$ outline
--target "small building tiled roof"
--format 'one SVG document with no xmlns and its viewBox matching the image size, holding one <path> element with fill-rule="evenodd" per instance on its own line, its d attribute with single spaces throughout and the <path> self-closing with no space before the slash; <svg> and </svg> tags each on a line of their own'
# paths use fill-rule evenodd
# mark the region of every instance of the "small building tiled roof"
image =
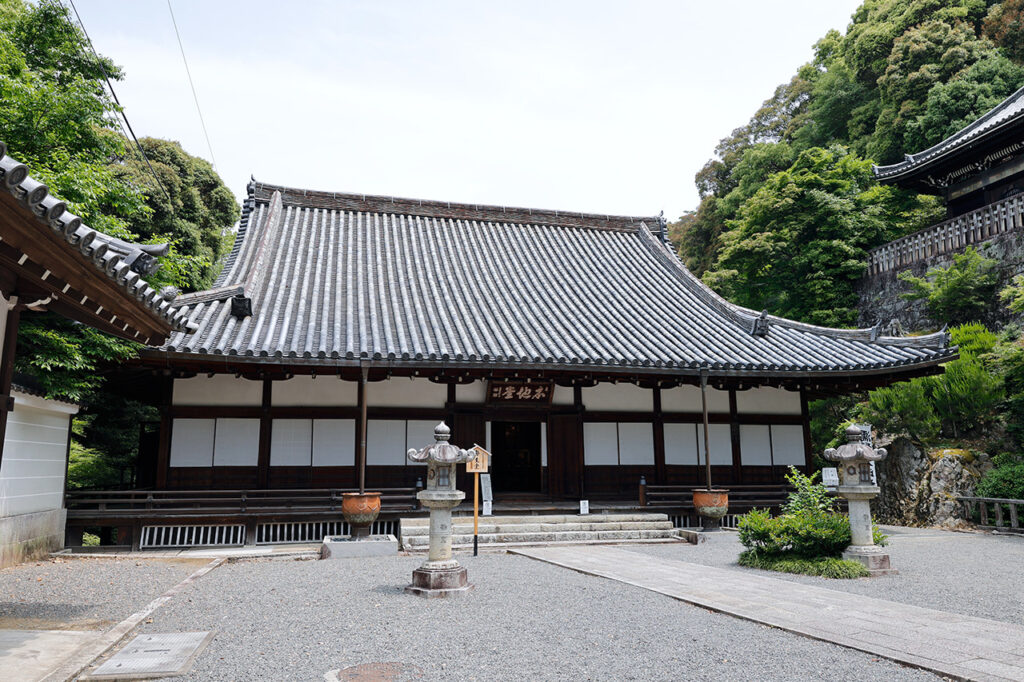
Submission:
<svg viewBox="0 0 1024 682">
<path fill-rule="evenodd" d="M 970 152 L 985 141 L 1001 136 L 1007 129 L 1024 124 L 1024 88 L 1021 88 L 992 109 L 967 126 L 933 146 L 915 154 L 906 154 L 904 160 L 890 165 L 873 167 L 874 174 L 879 180 L 887 182 L 896 182 L 905 176 L 926 173 L 932 168 L 945 162 L 949 158 L 966 152 Z M 995 155 L 999 157 L 1001 150 L 995 150 Z M 1017 138 L 1016 143 L 1024 140 Z"/>
<path fill-rule="evenodd" d="M 6 154 L 6 145 L 0 140 L 0 188 L 16 200 L 13 212 L 22 214 L 27 222 L 45 229 L 49 234 L 32 231 L 32 241 L 47 257 L 33 257 L 41 271 L 40 287 L 52 283 L 46 281 L 51 272 L 58 269 L 55 263 L 62 259 L 74 260 L 77 267 L 85 266 L 95 272 L 95 276 L 113 282 L 125 311 L 130 308 L 149 318 L 148 330 L 156 330 L 152 340 L 163 341 L 169 331 L 186 332 L 195 331 L 185 312 L 171 304 L 176 292 L 157 292 L 142 277 L 151 274 L 159 267 L 157 257 L 167 252 L 167 245 L 140 245 L 126 242 L 90 228 L 68 210 L 65 204 L 50 193 L 46 185 L 32 178 L 27 167 Z M 126 318 L 128 313 L 93 303 L 89 313 L 97 318 L 81 320 L 88 323 L 101 322 L 107 330 L 145 343 L 149 337 L 138 329 L 133 329 Z M 80 282 L 72 282 L 50 296 L 54 301 L 72 295 L 81 296 Z M 42 246 L 51 236 L 58 242 L 63 242 L 72 248 L 53 249 L 53 245 L 44 250 Z M 19 265 L 24 265 L 29 256 L 24 252 L 28 245 L 22 244 Z M 86 306 L 88 298 L 83 298 L 75 305 Z M 90 276 L 87 270 L 78 280 Z"/>
<path fill-rule="evenodd" d="M 175 359 L 338 366 L 368 363 L 379 366 L 526 368 L 633 373 L 696 374 L 703 368 L 719 375 L 768 376 L 849 373 L 896 373 L 932 366 L 955 357 L 943 333 L 913 338 L 885 338 L 878 329 L 833 330 L 766 315 L 730 304 L 693 277 L 666 243 L 659 217 L 611 216 L 459 204 L 303 190 L 252 182 L 237 239 L 221 275 L 211 290 L 180 297 L 198 331 L 194 335 L 175 334 L 164 348 L 146 355 L 174 364 Z"/>
</svg>

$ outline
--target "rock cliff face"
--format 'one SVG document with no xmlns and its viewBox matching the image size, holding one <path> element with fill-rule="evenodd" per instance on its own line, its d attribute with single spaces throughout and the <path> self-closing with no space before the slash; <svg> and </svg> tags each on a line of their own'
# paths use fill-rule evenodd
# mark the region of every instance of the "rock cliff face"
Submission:
<svg viewBox="0 0 1024 682">
<path fill-rule="evenodd" d="M 878 482 L 881 492 L 873 505 L 877 521 L 884 523 L 918 526 L 937 526 L 947 528 L 967 527 L 961 504 L 956 500 L 960 496 L 972 496 L 983 473 L 992 467 L 988 456 L 983 453 L 973 453 L 962 449 L 946 448 L 923 451 L 905 438 L 898 438 L 888 445 L 889 457 L 876 465 Z"/>
<path fill-rule="evenodd" d="M 858 311 L 859 315 L 858 326 L 865 327 L 881 322 L 886 325 L 896 318 L 905 330 L 918 330 L 935 328 L 942 326 L 929 318 L 923 301 L 910 301 L 902 299 L 902 294 L 911 291 L 910 285 L 899 280 L 897 271 L 891 271 L 880 275 L 866 276 L 858 282 L 857 289 L 859 297 Z M 972 245 L 984 256 L 999 261 L 998 269 L 1003 283 L 1008 282 L 1014 275 L 1024 273 L 1024 231 L 1018 230 L 1000 235 L 988 241 Z M 917 277 L 924 277 L 928 269 L 934 267 L 948 268 L 953 262 L 953 252 L 920 261 L 905 268 Z M 1013 316 L 1004 306 L 993 306 L 988 319 L 982 320 L 989 326 L 1001 326 L 1009 322 L 1024 320 L 1024 316 Z M 964 252 L 960 248 L 956 253 Z"/>
</svg>

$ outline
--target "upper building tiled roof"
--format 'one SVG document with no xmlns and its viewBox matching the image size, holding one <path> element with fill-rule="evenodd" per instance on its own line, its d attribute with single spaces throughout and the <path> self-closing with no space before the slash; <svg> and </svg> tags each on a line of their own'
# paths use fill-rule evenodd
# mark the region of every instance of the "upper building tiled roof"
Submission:
<svg viewBox="0 0 1024 682">
<path fill-rule="evenodd" d="M 159 265 L 156 257 L 166 253 L 167 245 L 139 245 L 126 242 L 90 228 L 68 210 L 65 204 L 50 193 L 46 185 L 32 178 L 27 167 L 6 154 L 6 145 L 0 140 L 0 187 L 17 199 L 39 224 L 43 225 L 74 248 L 71 255 L 112 281 L 129 297 L 125 302 L 135 299 L 146 313 L 159 321 L 165 331 L 191 332 L 195 329 L 184 312 L 172 305 L 173 293 L 155 291 L 142 277 L 151 274 Z M 118 311 L 112 310 L 106 313 L 115 317 Z"/>
<path fill-rule="evenodd" d="M 954 357 L 943 333 L 914 338 L 886 338 L 876 330 L 833 330 L 767 316 L 728 303 L 694 277 L 664 242 L 659 217 L 626 217 L 479 206 L 307 191 L 253 182 L 237 239 L 220 278 L 212 290 L 180 297 L 199 330 L 193 335 L 174 334 L 162 350 L 171 357 L 207 358 L 230 356 L 242 361 L 339 366 L 364 362 L 388 366 L 513 367 L 694 374 L 704 368 L 719 374 L 775 376 L 791 373 L 882 373 L 930 366 Z"/>
<path fill-rule="evenodd" d="M 922 171 L 927 167 L 935 164 L 953 154 L 970 149 L 982 141 L 1019 122 L 1024 121 L 1024 88 L 1021 88 L 991 110 L 964 128 L 926 150 L 913 154 L 906 154 L 904 160 L 894 164 L 883 166 L 873 166 L 874 174 L 880 180 L 894 181 L 904 175 L 914 172 Z"/>
</svg>

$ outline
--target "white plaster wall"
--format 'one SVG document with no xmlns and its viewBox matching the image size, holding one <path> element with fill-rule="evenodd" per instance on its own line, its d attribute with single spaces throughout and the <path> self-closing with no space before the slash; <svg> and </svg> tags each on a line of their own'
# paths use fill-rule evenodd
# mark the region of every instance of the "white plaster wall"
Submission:
<svg viewBox="0 0 1024 682">
<path fill-rule="evenodd" d="M 619 463 L 625 465 L 655 465 L 654 449 L 653 425 L 649 423 L 618 423 L 619 451 Z"/>
<path fill-rule="evenodd" d="M 796 465 L 801 466 L 806 463 L 803 430 L 802 425 L 771 425 L 771 431 L 774 461 L 775 465 Z"/>
<path fill-rule="evenodd" d="M 597 465 L 618 465 L 618 436 L 616 423 L 594 423 L 583 423 L 584 457 L 585 466 Z"/>
<path fill-rule="evenodd" d="M 469 384 L 462 384 L 456 385 L 456 401 L 460 404 L 483 404 L 486 400 L 486 393 L 487 381 L 475 381 Z"/>
<path fill-rule="evenodd" d="M 217 418 L 216 424 L 213 461 L 215 466 L 258 466 L 260 420 L 253 418 Z"/>
<path fill-rule="evenodd" d="M 310 466 L 312 459 L 312 420 L 306 419 L 274 419 L 272 423 L 270 453 L 270 466 Z"/>
<path fill-rule="evenodd" d="M 701 390 L 699 386 L 683 385 L 674 388 L 661 390 L 661 406 L 663 412 L 683 412 L 698 413 L 702 412 Z M 729 398 L 728 391 L 719 390 L 708 387 L 706 390 L 709 413 L 729 413 Z"/>
<path fill-rule="evenodd" d="M 0 467 L 0 518 L 62 509 L 69 420 L 78 410 L 77 406 L 44 399 L 14 391 L 15 409 L 9 414 L 2 463 Z"/>
<path fill-rule="evenodd" d="M 313 421 L 312 446 L 312 460 L 313 466 L 355 466 L 355 419 L 318 419 Z"/>
<path fill-rule="evenodd" d="M 388 420 L 372 419 L 367 421 L 367 465 L 399 466 L 405 464 L 407 447 L 406 420 Z"/>
<path fill-rule="evenodd" d="M 177 418 L 173 420 L 171 437 L 169 467 L 210 467 L 213 463 L 214 436 L 216 420 L 208 419 Z"/>
<path fill-rule="evenodd" d="M 236 377 L 231 374 L 216 374 L 211 377 L 204 375 L 182 379 L 174 379 L 172 404 L 179 405 L 212 406 L 258 406 L 262 405 L 262 382 Z"/>
<path fill-rule="evenodd" d="M 800 396 L 799 391 L 789 391 L 781 388 L 769 387 L 759 387 L 737 392 L 737 410 L 739 414 L 776 414 L 801 415 Z"/>
<path fill-rule="evenodd" d="M 403 452 L 403 458 L 408 449 L 414 448 L 420 449 L 436 442 L 434 436 L 434 429 L 441 420 L 408 420 L 406 430 L 406 446 Z M 414 463 L 407 460 L 403 459 L 403 464 L 413 465 Z"/>
<path fill-rule="evenodd" d="M 582 398 L 585 409 L 591 411 L 634 411 L 653 412 L 653 390 L 630 384 L 619 384 L 601 383 L 596 386 L 582 389 Z"/>
<path fill-rule="evenodd" d="M 405 407 L 444 408 L 447 397 L 447 385 L 433 382 L 426 379 L 410 379 L 402 377 L 395 377 L 382 381 L 368 383 L 366 388 L 367 392 L 367 403 L 369 407 Z"/>
<path fill-rule="evenodd" d="M 770 466 L 772 462 L 772 446 L 769 425 L 749 425 L 745 424 L 740 426 L 741 462 L 744 465 Z"/>
<path fill-rule="evenodd" d="M 299 375 L 287 380 L 272 382 L 271 404 L 277 406 L 356 406 L 358 402 L 358 382 L 340 380 L 332 376 L 322 376 L 315 379 L 308 375 Z"/>
<path fill-rule="evenodd" d="M 567 387 L 555 385 L 552 397 L 552 404 L 559 405 L 572 405 L 574 401 L 574 389 L 571 387 Z"/>
<path fill-rule="evenodd" d="M 709 424 L 708 438 L 711 452 L 711 465 L 732 465 L 732 446 L 730 428 L 728 424 Z M 699 425 L 698 440 L 700 463 L 704 464 L 704 444 L 703 425 Z"/>
<path fill-rule="evenodd" d="M 665 460 L 667 465 L 679 465 L 694 466 L 698 465 L 697 433 L 698 425 L 690 423 L 666 423 L 664 427 L 665 441 Z"/>
</svg>

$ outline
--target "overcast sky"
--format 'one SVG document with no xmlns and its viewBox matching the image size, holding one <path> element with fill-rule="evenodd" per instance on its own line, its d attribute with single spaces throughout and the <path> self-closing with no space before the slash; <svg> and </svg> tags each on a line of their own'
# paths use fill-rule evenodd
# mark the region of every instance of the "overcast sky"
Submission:
<svg viewBox="0 0 1024 682">
<path fill-rule="evenodd" d="M 843 31 L 860 0 L 602 2 L 358 1 L 315 2 L 171 0 L 221 177 L 241 200 L 250 174 L 262 181 L 304 188 L 477 203 L 644 216 L 663 210 L 671 220 L 698 203 L 692 177 L 712 154 L 717 141 L 742 124 L 812 53 L 812 45 L 832 27 Z M 165 0 L 75 0 L 96 48 L 122 66 L 127 77 L 115 86 L 136 133 L 179 140 L 188 152 L 209 158 Z"/>
</svg>

